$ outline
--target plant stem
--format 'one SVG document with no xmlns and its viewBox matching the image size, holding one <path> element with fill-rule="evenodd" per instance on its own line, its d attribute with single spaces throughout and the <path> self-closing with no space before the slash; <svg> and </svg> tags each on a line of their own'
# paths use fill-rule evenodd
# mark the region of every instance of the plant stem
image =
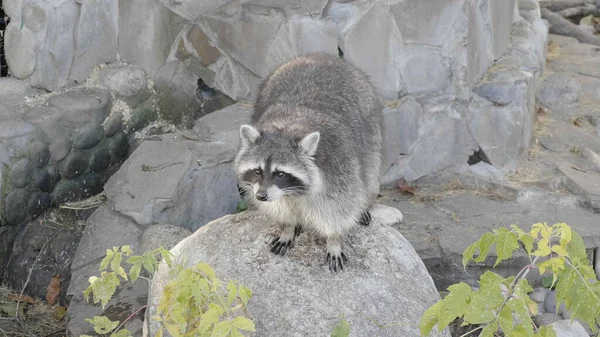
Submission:
<svg viewBox="0 0 600 337">
<path fill-rule="evenodd" d="M 480 330 L 484 329 L 485 326 L 479 326 L 479 327 L 469 331 L 459 337 L 465 337 L 474 332 Z"/>
<path fill-rule="evenodd" d="M 114 330 L 115 332 L 120 330 L 127 321 L 128 321 L 144 309 L 148 308 L 148 305 L 144 305 L 134 312 L 129 316 L 118 326 L 116 330 Z"/>
<path fill-rule="evenodd" d="M 588 289 L 599 303 L 600 301 L 600 300 L 596 294 L 591 288 L 588 283 L 585 279 L 581 274 L 577 268 L 575 268 L 569 260 L 563 257 L 561 258 L 576 272 Z"/>
</svg>

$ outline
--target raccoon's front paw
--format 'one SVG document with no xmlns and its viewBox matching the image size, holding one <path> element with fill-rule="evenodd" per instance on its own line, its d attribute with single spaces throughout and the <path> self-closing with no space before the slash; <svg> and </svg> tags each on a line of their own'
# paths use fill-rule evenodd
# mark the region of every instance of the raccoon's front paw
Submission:
<svg viewBox="0 0 600 337">
<path fill-rule="evenodd" d="M 329 252 L 327 253 L 327 257 L 326 261 L 329 265 L 329 270 L 332 272 L 343 271 L 344 267 L 344 262 L 348 262 L 348 259 L 344 253 L 340 251 L 335 253 Z"/>
<path fill-rule="evenodd" d="M 288 238 L 286 239 L 281 236 L 279 236 L 274 239 L 271 243 L 271 252 L 277 255 L 279 255 L 284 256 L 287 251 L 287 250 L 291 249 L 293 241 L 293 238 Z"/>
</svg>

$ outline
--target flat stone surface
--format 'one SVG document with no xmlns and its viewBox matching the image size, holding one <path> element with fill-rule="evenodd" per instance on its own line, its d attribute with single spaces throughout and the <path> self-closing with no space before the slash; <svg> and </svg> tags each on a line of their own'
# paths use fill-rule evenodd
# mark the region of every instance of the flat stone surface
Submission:
<svg viewBox="0 0 600 337">
<path fill-rule="evenodd" d="M 12 105 L 17 104 L 23 102 L 26 97 L 32 95 L 33 91 L 31 87 L 27 82 L 17 79 L 13 77 L 2 77 L 0 80 L 0 101 L 4 104 L 8 104 Z"/>
<path fill-rule="evenodd" d="M 384 154 L 383 167 L 384 173 L 400 155 L 407 155 L 411 154 L 422 132 L 426 118 L 426 111 L 415 99 L 409 96 L 401 102 L 395 107 L 386 107 L 383 112 L 384 116 L 383 130 L 384 138 Z"/>
<path fill-rule="evenodd" d="M 110 0 L 102 0 L 100 1 L 85 1 L 81 2 L 81 7 L 75 31 L 74 42 L 75 46 L 73 63 L 70 75 L 71 79 L 81 83 L 83 82 L 97 65 L 108 63 L 117 60 L 117 50 L 118 16 L 119 10 L 118 5 L 118 1 Z"/>
<path fill-rule="evenodd" d="M 557 163 L 559 169 L 569 181 L 566 186 L 574 193 L 583 195 L 590 204 L 592 208 L 600 210 L 600 174 L 591 172 L 582 171 L 566 162 Z"/>
<path fill-rule="evenodd" d="M 109 198 L 115 202 L 115 210 L 133 218 L 138 224 L 150 225 L 162 211 L 173 206 L 173 200 L 176 196 L 178 185 L 185 175 L 194 168 L 193 156 L 185 145 L 181 143 L 162 141 L 144 141 L 124 163 L 119 171 L 110 178 L 104 187 Z"/>
<path fill-rule="evenodd" d="M 129 245 L 135 253 L 139 253 L 139 249 L 138 240 L 143 231 L 132 221 L 114 212 L 101 205 L 87 220 L 85 229 L 72 264 L 71 269 L 76 270 L 90 263 L 99 263 L 106 253 L 106 249 L 116 246 Z M 75 290 L 84 290 L 72 287 L 82 287 L 82 284 L 74 283 L 67 294 L 75 294 Z"/>
<path fill-rule="evenodd" d="M 377 202 L 395 207 L 403 213 L 403 222 L 392 226 L 397 229 L 405 236 L 423 260 L 436 283 L 437 289 L 443 289 L 456 282 L 463 281 L 472 284 L 486 268 L 490 268 L 495 263 L 495 252 L 482 264 L 470 264 L 467 268 L 468 275 L 462 268 L 462 253 L 467 247 L 485 233 L 499 227 L 508 227 L 515 223 L 525 230 L 530 228 L 535 223 L 546 221 L 550 224 L 565 222 L 581 235 L 588 250 L 600 246 L 600 235 L 595 224 L 600 220 L 600 216 L 581 207 L 577 199 L 567 194 L 546 192 L 535 194 L 529 198 L 521 198 L 517 201 L 510 201 L 479 196 L 462 190 L 443 192 L 433 195 L 431 201 L 420 202 L 396 191 L 385 190 Z M 518 254 L 517 258 L 500 263 L 494 271 L 506 276 L 513 275 L 529 260 L 522 254 Z"/>
<path fill-rule="evenodd" d="M 48 104 L 60 110 L 61 118 L 78 126 L 82 123 L 90 122 L 99 124 L 108 116 L 111 105 L 111 99 L 110 94 L 107 90 L 96 88 L 90 88 L 80 87 L 48 98 Z"/>
<path fill-rule="evenodd" d="M 421 260 L 406 239 L 391 227 L 381 224 L 378 211 L 374 211 L 372 224 L 367 228 L 358 226 L 350 235 L 345 247 L 349 260 L 343 273 L 333 274 L 324 266 L 325 246 L 306 234 L 299 235 L 294 247 L 283 257 L 273 255 L 267 243 L 278 230 L 266 217 L 250 212 L 220 218 L 200 229 L 171 249 L 178 261 L 185 255 L 189 266 L 201 261 L 209 261 L 219 278 L 225 281 L 236 279 L 251 289 L 254 295 L 248 303 L 248 310 L 252 315 L 258 333 L 262 336 L 282 336 L 293 330 L 300 335 L 315 336 L 328 335 L 344 313 L 354 334 L 361 336 L 418 336 L 418 321 L 425 309 L 439 299 L 439 295 Z M 157 296 L 169 280 L 167 267 L 161 266 L 155 275 L 151 286 L 149 303 L 156 303 Z M 351 314 L 355 312 L 360 307 L 365 316 L 380 322 L 406 322 L 382 330 L 368 320 Z M 149 335 L 155 334 L 156 322 L 151 322 Z M 446 329 L 443 333 L 432 332 L 432 336 L 450 336 Z M 235 254 L 230 248 L 233 243 L 236 247 Z M 152 306 L 151 317 L 155 311 Z"/>
</svg>

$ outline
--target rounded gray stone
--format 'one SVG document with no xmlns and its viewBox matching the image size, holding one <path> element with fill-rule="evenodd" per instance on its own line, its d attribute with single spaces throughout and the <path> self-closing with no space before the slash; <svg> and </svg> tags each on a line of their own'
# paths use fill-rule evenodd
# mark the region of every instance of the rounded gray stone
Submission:
<svg viewBox="0 0 600 337">
<path fill-rule="evenodd" d="M 126 158 L 129 150 L 129 144 L 127 135 L 123 131 L 119 132 L 109 139 L 109 150 L 112 155 L 118 160 L 122 160 Z"/>
<path fill-rule="evenodd" d="M 98 146 L 93 152 L 90 161 L 90 170 L 93 172 L 101 172 L 108 168 L 111 160 L 110 153 L 107 146 Z"/>
<path fill-rule="evenodd" d="M 534 320 L 537 325 L 540 326 L 544 326 L 549 325 L 557 321 L 563 319 L 558 315 L 557 315 L 550 313 L 541 313 L 535 316 L 534 315 Z"/>
<path fill-rule="evenodd" d="M 38 172 L 35 177 L 35 186 L 39 189 L 44 192 L 51 192 L 56 184 L 61 178 L 60 173 L 56 166 L 50 165 L 43 169 Z"/>
<path fill-rule="evenodd" d="M 55 139 L 51 144 L 49 148 L 51 157 L 54 161 L 58 162 L 64 159 L 69 153 L 71 149 L 71 141 L 67 138 Z"/>
<path fill-rule="evenodd" d="M 548 288 L 541 287 L 537 287 L 539 288 L 534 289 L 534 291 L 529 295 L 531 299 L 537 303 L 542 303 L 544 302 L 546 297 L 549 290 Z"/>
<path fill-rule="evenodd" d="M 74 179 L 64 180 L 58 182 L 52 194 L 52 199 L 59 204 L 66 202 L 77 201 L 91 196 L 101 192 L 103 187 L 103 183 L 102 180 L 98 174 L 92 172 L 88 172 Z"/>
<path fill-rule="evenodd" d="M 50 151 L 49 147 L 45 144 L 39 141 L 34 141 L 30 146 L 30 158 L 32 162 L 36 167 L 40 168 L 46 165 L 50 158 Z"/>
<path fill-rule="evenodd" d="M 441 53 L 429 47 L 415 46 L 406 49 L 406 53 L 405 57 L 401 58 L 400 69 L 402 80 L 405 84 L 409 94 L 433 93 L 441 91 L 445 89 L 451 84 L 452 76 L 452 72 L 449 61 L 441 55 Z"/>
<path fill-rule="evenodd" d="M 6 100 L 13 100 L 18 97 L 24 98 L 29 95 L 33 92 L 32 88 L 27 82 L 11 77 L 0 77 L 0 101 L 4 102 Z"/>
<path fill-rule="evenodd" d="M 22 11 L 23 21 L 24 25 L 29 28 L 33 32 L 37 32 L 41 30 L 46 26 L 47 20 L 47 16 L 45 8 L 41 7 L 39 4 L 34 2 L 35 3 L 30 3 L 25 6 Z"/>
<path fill-rule="evenodd" d="M 419 321 L 425 310 L 439 300 L 440 296 L 424 264 L 408 241 L 394 228 L 381 224 L 378 212 L 372 212 L 373 220 L 368 227 L 358 226 L 347 237 L 343 246 L 349 260 L 342 273 L 332 274 L 324 264 L 325 256 L 325 244 L 308 232 L 299 235 L 293 247 L 283 257 L 274 255 L 269 244 L 279 232 L 279 226 L 257 212 L 247 211 L 239 214 L 224 216 L 205 225 L 171 249 L 176 264 L 185 261 L 185 266 L 192 266 L 201 261 L 207 261 L 222 280 L 238 280 L 256 294 L 248 303 L 248 310 L 252 315 L 258 335 L 266 337 L 287 335 L 292 330 L 299 336 L 328 336 L 343 314 L 361 310 L 361 317 L 352 316 L 350 323 L 353 336 L 419 336 Z M 161 265 L 155 274 L 149 292 L 149 316 L 154 318 L 156 311 L 154 305 L 159 299 L 165 285 L 171 280 L 167 266 Z M 372 320 L 380 322 L 406 322 L 381 329 L 373 324 Z M 159 323 L 151 319 L 149 323 L 149 334 L 153 335 Z M 430 337 L 451 336 L 446 328 L 441 334 L 433 330 Z"/>
<path fill-rule="evenodd" d="M 26 218 L 27 214 L 27 192 L 23 189 L 15 189 L 7 195 L 5 203 L 5 209 L 6 219 L 9 224 L 13 225 L 17 225 Z"/>
<path fill-rule="evenodd" d="M 53 96 L 48 99 L 48 103 L 52 106 L 62 110 L 62 117 L 76 123 L 102 123 L 109 113 L 111 101 L 110 93 L 106 90 L 98 88 L 78 88 Z"/>
<path fill-rule="evenodd" d="M 579 100 L 579 94 L 582 90 L 582 86 L 578 80 L 566 74 L 553 74 L 547 78 L 542 82 L 538 97 L 543 105 L 549 108 L 559 105 L 565 105 L 574 103 Z"/>
<path fill-rule="evenodd" d="M 11 168 L 10 176 L 10 180 L 13 186 L 18 188 L 22 188 L 26 186 L 32 177 L 33 171 L 33 165 L 29 159 L 22 159 L 13 164 Z"/>
<path fill-rule="evenodd" d="M 72 151 L 64 160 L 63 168 L 61 171 L 63 177 L 68 179 L 72 179 L 78 177 L 86 171 L 88 167 L 89 158 L 84 153 L 77 151 Z"/>
<path fill-rule="evenodd" d="M 164 224 L 158 224 L 148 227 L 143 234 L 141 240 L 141 251 L 144 252 L 151 251 L 162 246 L 165 249 L 169 250 L 186 237 L 192 234 L 192 233 L 189 229 L 174 225 Z"/>
<path fill-rule="evenodd" d="M 123 97 L 132 97 L 143 93 L 147 88 L 148 83 L 147 82 L 146 75 L 142 68 L 136 65 L 121 65 L 119 66 L 110 66 L 102 69 L 99 74 L 100 83 L 111 91 Z"/>
<path fill-rule="evenodd" d="M 123 126 L 123 117 L 121 113 L 116 113 L 112 115 L 108 117 L 108 118 L 104 124 L 104 133 L 106 137 L 110 137 L 114 136 L 117 132 L 121 131 Z"/>
<path fill-rule="evenodd" d="M 82 150 L 91 148 L 95 146 L 103 139 L 104 135 L 104 131 L 103 127 L 99 124 L 93 123 L 89 123 L 77 129 L 73 135 L 72 140 L 72 144 L 73 148 Z"/>
<path fill-rule="evenodd" d="M 35 131 L 35 127 L 31 124 L 21 120 L 3 120 L 0 124 L 0 138 L 8 139 L 22 136 Z"/>
<path fill-rule="evenodd" d="M 29 28 L 25 27 L 20 28 L 17 23 L 21 20 L 14 20 L 6 27 L 5 36 L 5 55 L 7 64 L 13 76 L 19 79 L 26 79 L 34 72 L 36 65 L 36 57 L 35 40 L 32 32 Z"/>
<path fill-rule="evenodd" d="M 474 88 L 473 91 L 479 96 L 499 105 L 503 105 L 504 106 L 516 101 L 518 98 L 518 92 L 514 84 L 515 83 L 501 83 L 487 82 L 489 83 L 484 83 Z"/>
<path fill-rule="evenodd" d="M 50 208 L 51 204 L 51 198 L 49 194 L 41 192 L 35 192 L 30 195 L 29 200 L 27 206 L 27 211 L 29 215 L 36 216 L 40 215 L 48 209 Z"/>
</svg>

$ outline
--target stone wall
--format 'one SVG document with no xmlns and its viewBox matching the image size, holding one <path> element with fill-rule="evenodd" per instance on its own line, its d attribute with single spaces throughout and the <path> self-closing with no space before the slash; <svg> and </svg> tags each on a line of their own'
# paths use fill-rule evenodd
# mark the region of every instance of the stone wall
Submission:
<svg viewBox="0 0 600 337">
<path fill-rule="evenodd" d="M 161 116 L 172 123 L 194 125 L 187 120 L 203 115 L 197 113 L 199 80 L 208 87 L 218 91 L 226 105 L 235 101 L 252 100 L 261 80 L 279 64 L 296 55 L 312 51 L 321 51 L 343 56 L 367 72 L 387 102 L 385 111 L 386 143 L 382 183 L 391 183 L 402 177 L 410 182 L 450 168 L 469 169 L 468 165 L 483 160 L 492 171 L 506 174 L 517 171 L 519 160 L 527 154 L 532 132 L 536 85 L 544 64 L 547 27 L 540 17 L 539 7 L 536 0 L 335 0 L 239 0 L 235 1 L 185 0 L 175 2 L 166 0 L 28 0 L 5 0 L 5 10 L 12 19 L 6 30 L 7 61 L 14 77 L 25 80 L 34 86 L 53 91 L 84 81 L 98 64 L 117 61 L 137 64 L 155 84 Z"/>
</svg>

